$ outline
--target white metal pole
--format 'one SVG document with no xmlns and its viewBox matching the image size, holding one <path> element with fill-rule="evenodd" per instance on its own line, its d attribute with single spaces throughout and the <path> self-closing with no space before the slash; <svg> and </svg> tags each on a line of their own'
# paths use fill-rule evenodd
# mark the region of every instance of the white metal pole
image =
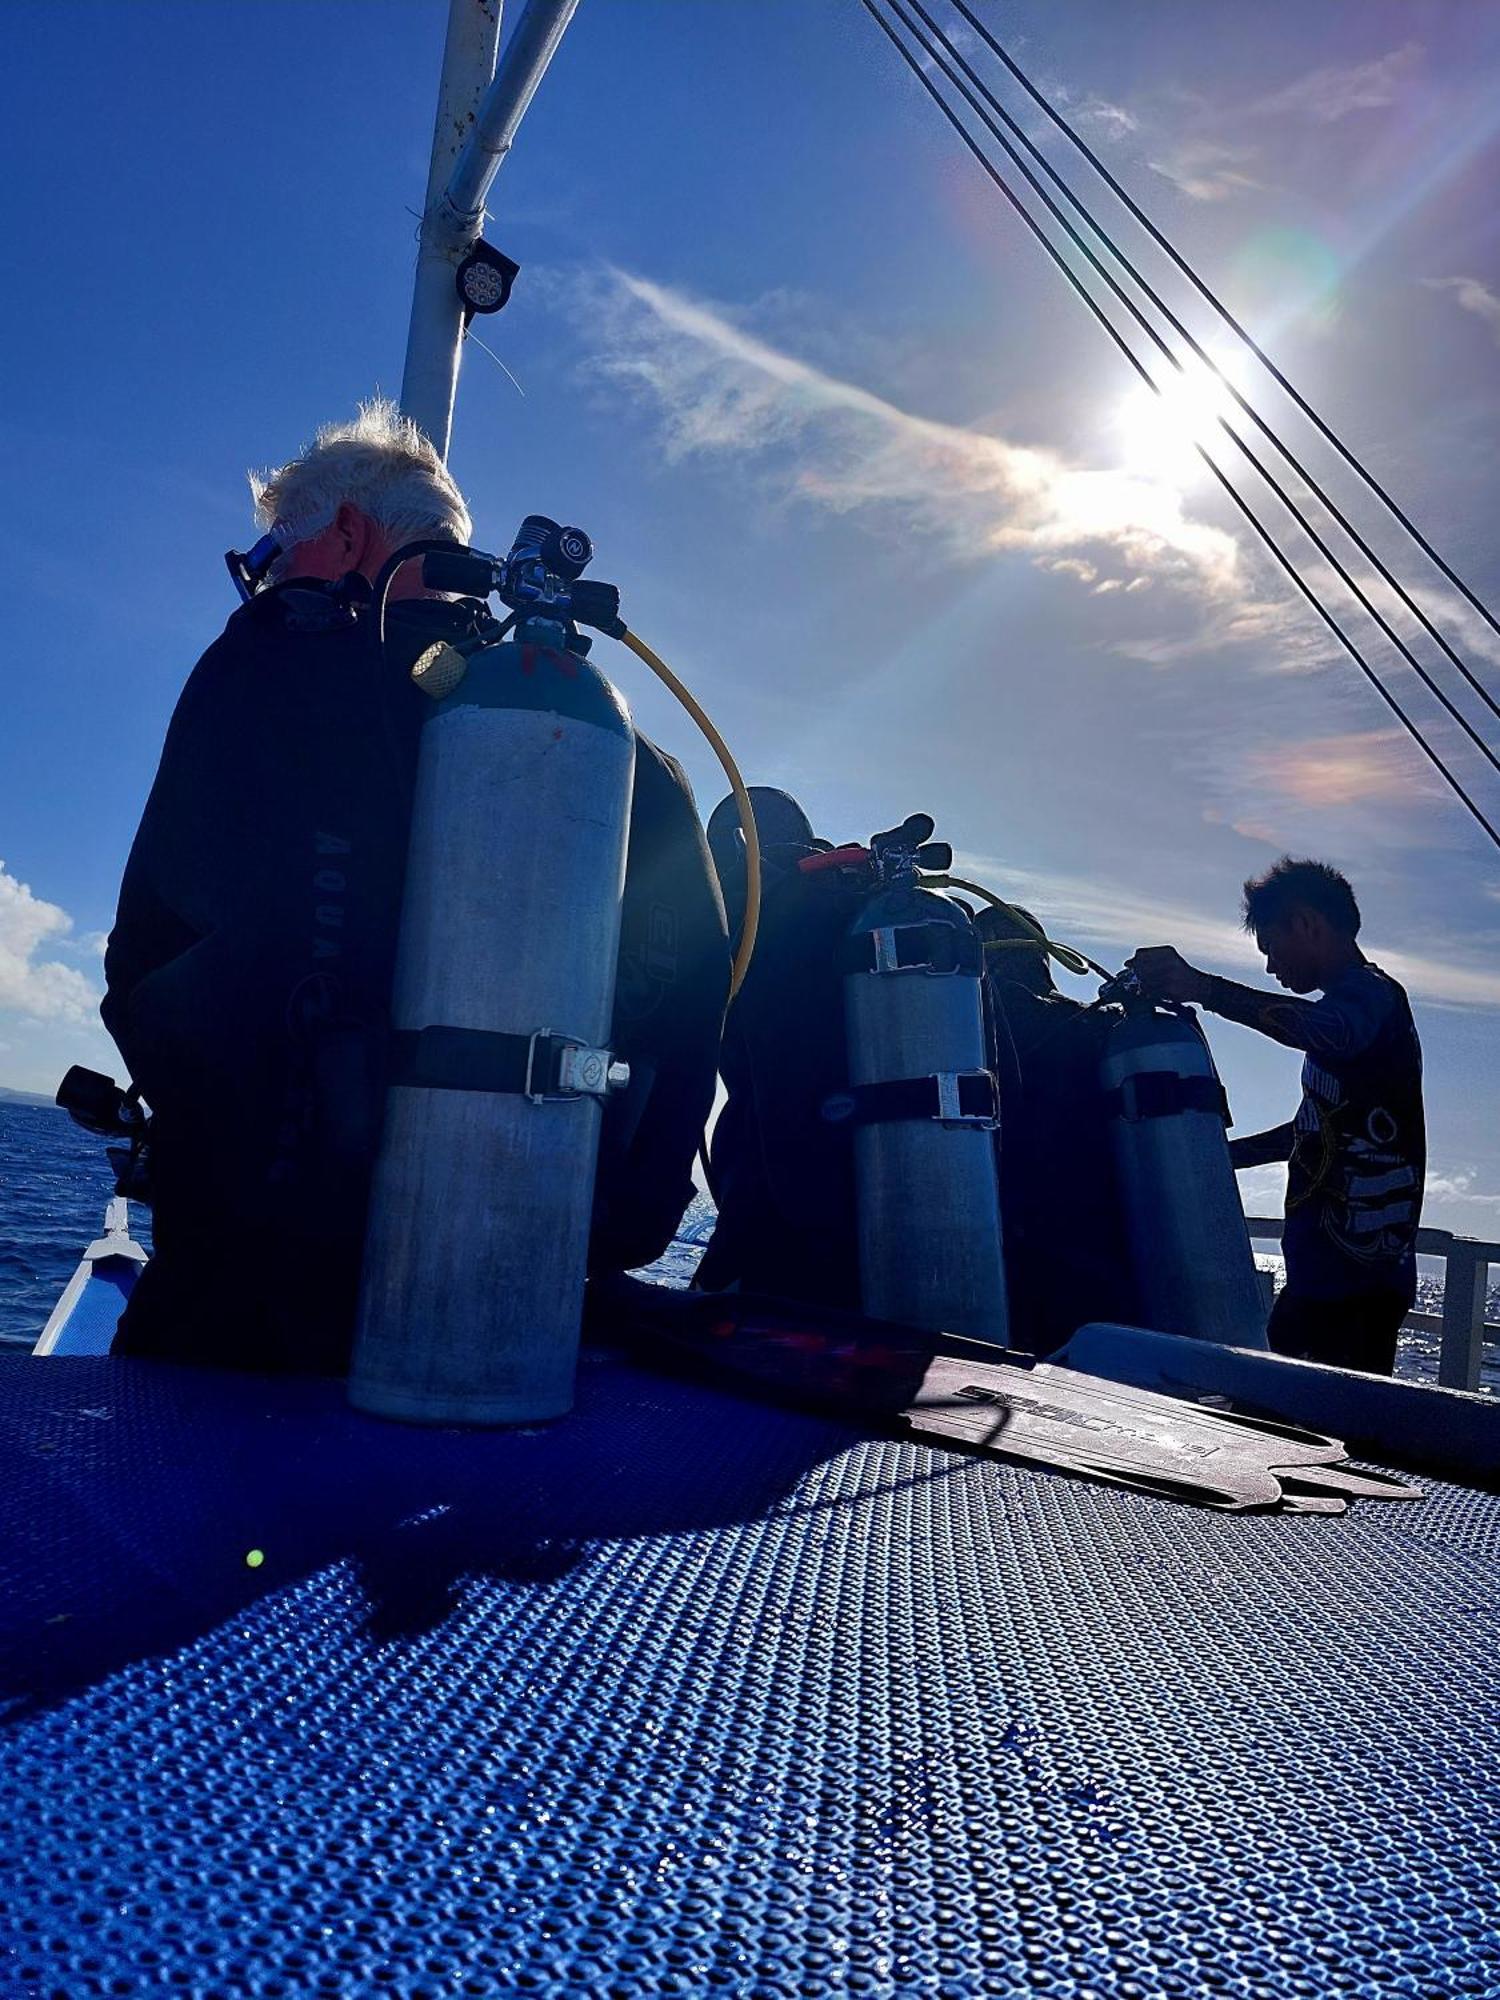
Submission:
<svg viewBox="0 0 1500 2000">
<path fill-rule="evenodd" d="M 486 197 L 503 158 L 576 9 L 579 0 L 527 0 L 488 94 L 451 176 L 443 203 L 443 213 L 454 226 L 478 231 Z"/>
<path fill-rule="evenodd" d="M 446 457 L 457 373 L 461 315 L 453 281 L 458 258 L 434 223 L 454 169 L 474 129 L 477 114 L 494 77 L 501 25 L 502 0 L 450 0 L 450 4 L 401 395 L 401 406 Z"/>
<path fill-rule="evenodd" d="M 450 158 L 447 179 L 437 181 L 437 147 L 422 228 L 422 249 L 403 389 L 403 407 L 447 457 L 464 317 L 454 282 L 456 270 L 480 234 L 487 196 L 501 162 L 578 5 L 578 0 L 527 0 L 483 99 L 464 128 L 462 147 Z M 439 140 L 452 130 L 439 115 Z M 455 10 L 465 1 L 453 0 Z"/>
</svg>

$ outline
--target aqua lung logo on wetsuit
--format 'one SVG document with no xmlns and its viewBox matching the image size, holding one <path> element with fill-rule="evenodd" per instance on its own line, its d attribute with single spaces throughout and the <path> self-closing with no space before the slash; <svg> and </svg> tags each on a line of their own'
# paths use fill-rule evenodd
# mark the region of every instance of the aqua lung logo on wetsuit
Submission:
<svg viewBox="0 0 1500 2000">
<path fill-rule="evenodd" d="M 332 857 L 348 856 L 352 851 L 351 842 L 338 836 L 320 831 L 315 836 L 315 853 L 330 864 L 318 867 L 312 877 L 312 886 L 316 899 L 313 908 L 314 927 L 312 953 L 314 961 L 336 959 L 342 955 L 342 933 L 345 915 L 344 897 L 348 886 L 347 874 L 342 868 L 332 865 Z"/>
</svg>

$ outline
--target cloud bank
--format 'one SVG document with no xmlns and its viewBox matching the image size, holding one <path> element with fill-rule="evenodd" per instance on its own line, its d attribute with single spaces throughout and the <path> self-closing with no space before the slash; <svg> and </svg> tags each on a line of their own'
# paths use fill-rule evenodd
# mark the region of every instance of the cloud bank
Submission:
<svg viewBox="0 0 1500 2000">
<path fill-rule="evenodd" d="M 1421 44 L 1410 42 L 1384 55 L 1355 64 L 1330 66 L 1315 70 L 1259 101 L 1252 109 L 1266 116 L 1300 116 L 1322 124 L 1336 123 L 1355 113 L 1383 109 L 1396 102 L 1402 88 L 1420 62 L 1423 52 Z"/>
<path fill-rule="evenodd" d="M 1097 595 L 1159 582 L 1198 609 L 1202 622 L 1191 638 L 1123 643 L 1118 648 L 1159 664 L 1211 646 L 1295 638 L 1300 621 L 1293 605 L 1260 597 L 1239 541 L 1224 529 L 1190 514 L 1176 486 L 1116 467 L 1082 465 L 1051 449 L 1016 443 L 993 432 L 921 417 L 846 379 L 799 359 L 748 330 L 739 316 L 617 268 L 608 273 L 602 303 L 604 342 L 597 366 L 607 377 L 651 397 L 670 458 L 712 454 L 756 457 L 788 496 L 839 514 L 876 512 L 944 540 L 956 557 L 1014 552 L 1077 580 Z"/>
<path fill-rule="evenodd" d="M 1423 280 L 1429 289 L 1451 292 L 1457 304 L 1463 309 L 1478 318 L 1500 345 L 1500 296 L 1478 280 L 1468 276 L 1454 276 L 1448 278 Z"/>
<path fill-rule="evenodd" d="M 35 897 L 29 887 L 10 874 L 0 860 L 0 1008 L 34 1021 L 80 1024 L 92 1021 L 100 995 L 79 970 L 57 961 L 48 951 L 72 933 L 72 920 L 62 908 Z"/>
<path fill-rule="evenodd" d="M 1250 983 L 1265 983 L 1263 961 L 1233 915 L 1214 916 L 1190 906 L 1143 892 L 1137 885 L 1019 868 L 992 856 L 964 853 L 955 856 L 955 871 L 1011 896 L 1033 910 L 1060 942 L 1071 942 L 1115 962 L 1142 945 L 1171 943 L 1190 958 Z M 1406 987 L 1414 999 L 1432 1005 L 1467 1008 L 1500 1008 L 1500 966 L 1380 948 L 1377 954 L 1379 964 Z"/>
</svg>

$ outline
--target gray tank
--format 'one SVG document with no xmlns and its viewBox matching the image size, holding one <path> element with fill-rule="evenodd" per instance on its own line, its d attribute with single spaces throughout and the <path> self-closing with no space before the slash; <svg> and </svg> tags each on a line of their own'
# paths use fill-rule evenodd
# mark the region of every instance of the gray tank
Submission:
<svg viewBox="0 0 1500 2000">
<path fill-rule="evenodd" d="M 981 952 L 968 912 L 942 895 L 899 881 L 876 894 L 853 925 L 846 941 L 849 958 L 844 987 L 851 1088 L 847 1114 L 857 1119 L 854 1142 L 862 1304 L 867 1314 L 1006 1344 L 1008 1326 L 994 1137 L 999 1115 L 994 1079 L 989 1069 L 981 991 Z"/>
<path fill-rule="evenodd" d="M 1266 1312 L 1226 1140 L 1224 1094 L 1205 1040 L 1192 1013 L 1164 1011 L 1133 1001 L 1108 1038 L 1099 1074 L 1109 1107 L 1117 1178 L 1142 1322 L 1160 1331 L 1241 1347 L 1266 1348 Z"/>
<path fill-rule="evenodd" d="M 393 999 L 393 1074 L 372 1194 L 350 1395 L 360 1409 L 425 1423 L 511 1423 L 555 1417 L 572 1405 L 603 1094 L 621 1076 L 606 1047 L 612 1015 L 635 751 L 628 710 L 610 683 L 581 656 L 514 641 L 482 650 L 423 723 Z"/>
</svg>

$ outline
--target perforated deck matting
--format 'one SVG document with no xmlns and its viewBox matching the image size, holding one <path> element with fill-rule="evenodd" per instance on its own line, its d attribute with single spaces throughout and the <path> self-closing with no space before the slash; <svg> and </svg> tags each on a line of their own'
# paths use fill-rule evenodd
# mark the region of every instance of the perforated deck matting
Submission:
<svg viewBox="0 0 1500 2000">
<path fill-rule="evenodd" d="M 1344 1518 L 1232 1518 L 858 1434 L 589 1356 L 576 1418 L 545 1433 L 470 1437 L 389 1428 L 349 1414 L 332 1386 L 264 1383 L 106 1360 L 0 1361 L 4 1549 L 3 1989 L 7 1994 L 533 1996 L 1054 1996 L 1056 2000 L 1493 1994 L 1498 1505 L 1435 1482 L 1420 1505 L 1359 1504 Z"/>
</svg>

